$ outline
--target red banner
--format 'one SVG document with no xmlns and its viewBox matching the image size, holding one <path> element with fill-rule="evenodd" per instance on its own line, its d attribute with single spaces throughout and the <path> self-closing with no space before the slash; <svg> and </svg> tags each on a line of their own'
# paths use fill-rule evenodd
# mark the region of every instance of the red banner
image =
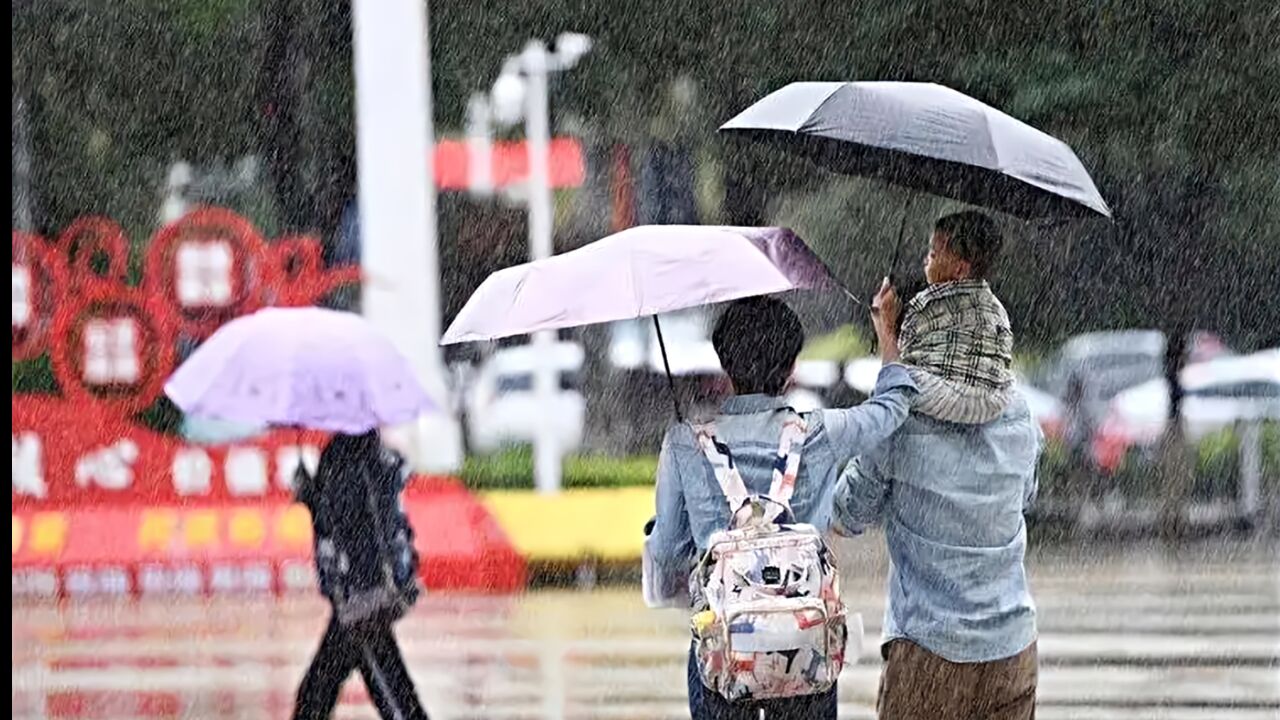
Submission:
<svg viewBox="0 0 1280 720">
<path fill-rule="evenodd" d="M 300 462 L 313 469 L 324 441 L 324 434 L 277 431 L 249 441 L 217 446 L 195 446 L 132 424 L 111 412 L 95 414 L 91 403 L 73 403 L 50 397 L 13 398 L 12 564 L 14 596 L 280 591 L 313 589 L 310 518 L 304 507 L 292 503 L 292 478 Z M 406 491 L 405 509 L 416 530 L 424 583 L 434 589 L 512 592 L 524 587 L 524 562 L 484 507 L 457 480 L 418 476 Z"/>
<path fill-rule="evenodd" d="M 581 142 L 571 138 L 556 138 L 551 141 L 548 148 L 548 170 L 551 187 L 558 189 L 580 187 L 585 179 L 585 163 Z M 435 158 L 435 172 L 437 187 L 442 190 L 459 190 L 468 188 L 472 171 L 470 153 L 465 141 L 448 140 L 437 143 Z M 491 147 L 491 180 L 495 188 L 505 188 L 527 180 L 529 171 L 527 145 L 522 141 L 494 142 Z"/>
<path fill-rule="evenodd" d="M 264 499 L 288 500 L 292 493 L 292 478 L 301 460 L 314 467 L 325 438 L 324 434 L 277 431 L 243 443 L 214 446 L 189 445 L 174 437 L 156 433 L 96 403 L 68 401 L 51 396 L 17 396 L 12 399 L 13 472 L 12 503 L 14 508 L 55 507 L 100 507 L 124 504 L 163 505 L 193 502 L 260 502 Z"/>
</svg>

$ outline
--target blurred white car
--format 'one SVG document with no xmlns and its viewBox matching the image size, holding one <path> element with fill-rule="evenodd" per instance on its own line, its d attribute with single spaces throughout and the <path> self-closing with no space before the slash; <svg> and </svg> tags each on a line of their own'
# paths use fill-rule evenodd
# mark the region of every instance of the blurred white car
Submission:
<svg viewBox="0 0 1280 720">
<path fill-rule="evenodd" d="M 788 392 L 786 399 L 787 404 L 798 413 L 805 413 L 817 410 L 825 409 L 825 403 L 821 395 L 814 391 L 803 387 L 795 387 Z"/>
<path fill-rule="evenodd" d="M 1182 417 L 1187 437 L 1194 440 L 1242 421 L 1257 420 L 1280 420 L 1280 348 L 1245 356 L 1227 357 L 1186 366 L 1180 378 L 1185 393 L 1182 404 Z M 1095 458 L 1105 467 L 1114 463 L 1132 445 L 1150 445 L 1164 433 L 1169 416 L 1169 388 L 1165 378 L 1157 378 L 1120 393 L 1113 399 L 1095 442 Z"/>
<path fill-rule="evenodd" d="M 1065 398 L 1074 377 L 1083 382 L 1084 408 L 1096 426 L 1105 419 L 1112 399 L 1126 390 L 1160 377 L 1163 372 L 1166 338 L 1162 332 L 1155 330 L 1117 330 L 1086 333 L 1072 337 L 1063 344 L 1052 367 L 1042 384 L 1054 397 Z M 1190 362 L 1206 361 L 1230 353 L 1221 341 L 1211 333 L 1198 332 L 1191 334 Z"/>
<path fill-rule="evenodd" d="M 672 374 L 677 377 L 695 375 L 714 375 L 720 372 L 719 362 L 709 335 L 710 312 L 707 308 L 699 307 L 661 315 L 663 337 Z M 625 370 L 646 369 L 651 372 L 664 373 L 666 368 L 652 318 L 642 318 L 611 323 L 609 358 L 614 367 Z"/>
<path fill-rule="evenodd" d="M 845 364 L 844 373 L 844 379 L 846 384 L 863 395 L 870 396 L 873 392 L 882 364 L 879 358 L 873 357 L 868 357 L 849 361 Z"/>
<path fill-rule="evenodd" d="M 661 315 L 661 322 L 670 370 L 674 377 L 697 376 L 722 378 L 723 371 L 709 334 L 712 311 L 704 306 Z M 613 322 L 609 358 L 615 367 L 628 370 L 643 369 L 660 374 L 667 372 L 652 319 L 644 319 Z M 787 394 L 787 401 L 797 412 L 806 412 L 825 407 L 820 391 L 833 385 L 838 379 L 838 369 L 833 362 L 818 360 L 800 360 L 795 367 L 793 389 Z"/>
<path fill-rule="evenodd" d="M 1058 437 L 1062 431 L 1063 413 L 1061 402 L 1051 394 L 1031 385 L 1023 378 L 1019 376 L 1015 380 L 1015 388 L 1022 394 L 1026 401 L 1032 417 L 1036 419 L 1046 434 L 1051 437 Z"/>
<path fill-rule="evenodd" d="M 507 445 L 532 443 L 539 427 L 545 424 L 552 425 L 558 448 L 563 452 L 573 452 L 581 446 L 584 431 L 585 403 L 578 384 L 585 354 L 580 344 L 570 342 L 557 342 L 550 346 L 550 360 L 557 374 L 557 382 L 549 405 L 540 404 L 534 394 L 535 349 L 530 345 L 501 348 L 482 364 L 467 399 L 467 429 L 472 449 L 482 452 L 491 452 Z"/>
</svg>

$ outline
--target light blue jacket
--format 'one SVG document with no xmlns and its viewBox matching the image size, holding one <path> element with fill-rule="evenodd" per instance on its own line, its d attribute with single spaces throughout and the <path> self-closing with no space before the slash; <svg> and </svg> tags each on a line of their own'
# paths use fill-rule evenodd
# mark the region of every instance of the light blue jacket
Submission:
<svg viewBox="0 0 1280 720">
<path fill-rule="evenodd" d="M 835 521 L 852 534 L 869 526 L 883 523 L 890 557 L 889 595 L 884 624 L 884 641 L 905 638 L 952 662 L 980 662 L 1012 657 L 1036 640 L 1036 614 L 1025 572 L 1026 527 L 1023 514 L 1033 501 L 1037 490 L 1036 469 L 1043 442 L 1043 434 L 1020 394 L 1000 418 L 985 425 L 954 425 L 914 413 L 888 441 L 848 465 L 835 488 Z"/>
<path fill-rule="evenodd" d="M 677 597 L 687 584 L 692 561 L 705 550 L 710 534 L 727 527 L 730 515 L 727 502 L 689 423 L 671 426 L 663 441 L 659 462 L 656 495 L 657 513 L 649 544 L 662 597 Z M 825 530 L 829 524 L 834 486 L 840 471 L 853 456 L 868 451 L 889 437 L 906 419 L 916 388 L 904 366 L 892 363 L 881 370 L 873 397 L 855 408 L 815 411 L 804 415 L 809 425 L 791 503 L 796 520 Z M 783 398 L 764 395 L 741 395 L 726 399 L 716 420 L 716 438 L 727 445 L 750 493 L 765 494 L 770 488 L 786 406 Z"/>
</svg>

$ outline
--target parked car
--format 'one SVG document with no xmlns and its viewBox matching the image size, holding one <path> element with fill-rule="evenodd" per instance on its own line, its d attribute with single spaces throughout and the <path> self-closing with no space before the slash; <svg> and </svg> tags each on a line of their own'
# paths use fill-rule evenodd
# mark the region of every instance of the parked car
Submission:
<svg viewBox="0 0 1280 720">
<path fill-rule="evenodd" d="M 697 394 L 712 397 L 727 395 L 731 391 L 710 338 L 711 310 L 703 306 L 661 316 L 661 322 L 670 370 L 674 377 L 699 379 L 704 390 Z M 659 375 L 666 372 L 661 349 L 652 320 L 646 319 L 613 322 L 609 357 L 614 367 L 625 370 L 645 370 Z M 838 369 L 833 362 L 802 360 L 797 363 L 792 390 L 788 395 L 788 401 L 795 410 L 803 412 L 826 407 L 822 392 L 838 381 Z"/>
<path fill-rule="evenodd" d="M 481 365 L 467 398 L 467 431 L 472 449 L 481 452 L 491 452 L 507 445 L 532 443 L 540 426 L 548 422 L 553 428 L 559 449 L 564 452 L 576 451 L 582 444 L 585 412 L 585 402 L 578 382 L 584 358 L 582 346 L 573 342 L 555 342 L 550 347 L 550 358 L 558 379 L 549 407 L 540 404 L 534 393 L 535 349 L 530 345 L 511 346 L 499 349 Z"/>
<path fill-rule="evenodd" d="M 1072 337 L 1061 347 L 1055 361 L 1042 381 L 1042 387 L 1059 399 L 1064 398 L 1073 379 L 1081 381 L 1083 394 L 1082 405 L 1091 426 L 1098 427 L 1105 419 L 1111 400 L 1128 389 L 1160 377 L 1164 371 L 1165 335 L 1157 330 L 1118 330 L 1086 333 Z M 1206 361 L 1229 353 L 1225 345 L 1212 333 L 1198 332 L 1192 336 L 1189 361 L 1194 362 Z"/>
<path fill-rule="evenodd" d="M 1210 433 L 1250 420 L 1280 420 L 1280 348 L 1245 356 L 1227 357 L 1187 366 L 1179 377 L 1184 393 L 1181 410 L 1184 429 L 1189 440 L 1197 440 Z M 1092 446 L 1095 460 L 1103 470 L 1114 470 L 1131 447 L 1152 445 L 1164 432 L 1168 423 L 1170 395 L 1167 381 L 1162 376 L 1115 395 Z"/>
<path fill-rule="evenodd" d="M 1052 394 L 1030 384 L 1025 378 L 1018 376 L 1015 381 L 1015 388 L 1022 394 L 1026 401 L 1031 414 L 1041 426 L 1047 436 L 1053 438 L 1060 438 L 1063 430 L 1063 410 L 1061 402 Z"/>
</svg>

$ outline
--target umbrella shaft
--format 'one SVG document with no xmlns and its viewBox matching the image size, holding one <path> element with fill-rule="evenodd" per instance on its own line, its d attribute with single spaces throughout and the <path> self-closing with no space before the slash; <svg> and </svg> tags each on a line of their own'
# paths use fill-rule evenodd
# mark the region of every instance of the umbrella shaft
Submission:
<svg viewBox="0 0 1280 720">
<path fill-rule="evenodd" d="M 892 257 L 889 270 L 889 275 L 891 284 L 895 284 L 897 280 L 897 273 L 900 255 L 905 236 L 913 193 L 909 192 L 905 196 L 897 242 Z"/>
<path fill-rule="evenodd" d="M 653 320 L 658 341 L 662 357 L 667 380 L 677 421 L 683 423 L 683 419 L 676 392 L 673 376 L 670 367 L 667 351 L 658 316 L 655 313 Z"/>
</svg>

